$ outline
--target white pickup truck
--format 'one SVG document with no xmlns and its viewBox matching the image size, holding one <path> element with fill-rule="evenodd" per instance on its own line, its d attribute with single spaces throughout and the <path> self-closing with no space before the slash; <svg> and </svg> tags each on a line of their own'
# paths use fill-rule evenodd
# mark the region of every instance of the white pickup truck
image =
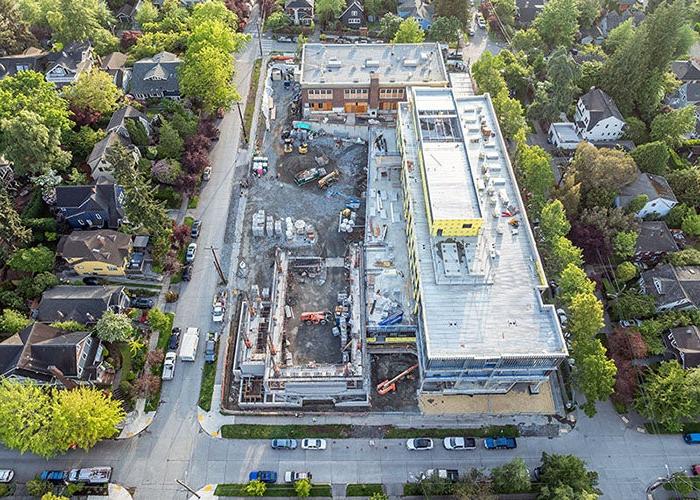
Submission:
<svg viewBox="0 0 700 500">
<path fill-rule="evenodd" d="M 177 356 L 175 352 L 168 352 L 165 356 L 162 373 L 162 380 L 171 380 L 174 378 L 174 374 L 176 362 L 176 358 Z"/>
<path fill-rule="evenodd" d="M 224 290 L 216 295 L 213 303 L 212 310 L 212 321 L 216 323 L 220 323 L 224 320 L 225 310 L 226 310 L 227 292 Z"/>
</svg>

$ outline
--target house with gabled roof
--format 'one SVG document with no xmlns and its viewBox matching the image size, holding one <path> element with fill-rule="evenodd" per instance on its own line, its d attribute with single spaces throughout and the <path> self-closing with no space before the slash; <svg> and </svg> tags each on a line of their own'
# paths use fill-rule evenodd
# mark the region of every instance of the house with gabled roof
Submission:
<svg viewBox="0 0 700 500">
<path fill-rule="evenodd" d="M 651 267 L 661 261 L 667 254 L 679 251 L 679 247 L 672 233 L 664 221 L 651 221 L 642 221 L 639 225 L 639 231 L 635 248 L 634 261 L 647 267 Z"/>
<path fill-rule="evenodd" d="M 95 58 L 93 48 L 89 41 L 83 42 L 73 42 L 59 52 L 48 53 L 45 74 L 46 81 L 54 83 L 59 88 L 76 81 L 81 73 L 89 71 L 95 65 Z"/>
<path fill-rule="evenodd" d="M 397 10 L 397 15 L 403 19 L 414 18 L 418 22 L 423 30 L 428 30 L 432 24 L 435 9 L 430 0 L 401 0 L 398 5 Z"/>
<path fill-rule="evenodd" d="M 657 312 L 697 308 L 700 303 L 700 266 L 674 266 L 670 264 L 661 264 L 641 274 L 639 282 L 642 292 L 655 298 Z"/>
<path fill-rule="evenodd" d="M 63 236 L 59 241 L 57 248 L 57 256 L 67 262 L 78 275 L 117 276 L 125 276 L 132 249 L 132 239 L 130 235 L 107 229 L 91 231 L 75 231 L 68 235 Z"/>
<path fill-rule="evenodd" d="M 59 222 L 64 222 L 74 229 L 97 229 L 101 228 L 118 229 L 125 219 L 124 205 L 125 197 L 123 188 L 115 184 L 98 184 L 96 185 L 70 186 L 58 186 L 55 190 L 55 199 L 53 209 Z"/>
<path fill-rule="evenodd" d="M 125 288 L 121 286 L 82 286 L 60 285 L 44 291 L 35 318 L 46 323 L 73 321 L 86 325 L 94 324 L 109 310 L 116 313 L 121 313 L 129 307 L 129 299 L 125 292 Z"/>
<path fill-rule="evenodd" d="M 621 188 L 619 193 L 615 201 L 616 206 L 621 207 L 626 207 L 633 200 L 642 195 L 646 196 L 647 201 L 643 208 L 636 213 L 637 217 L 642 218 L 652 214 L 656 214 L 662 217 L 668 214 L 671 209 L 678 203 L 677 199 L 665 177 L 648 173 L 638 172 L 637 178 L 631 183 Z"/>
<path fill-rule="evenodd" d="M 152 57 L 139 60 L 134 63 L 132 71 L 132 76 L 129 87 L 132 95 L 138 99 L 157 98 L 163 98 L 180 99 L 180 94 L 178 74 L 178 70 L 182 62 L 178 56 L 172 53 L 164 51 L 157 54 Z"/>
<path fill-rule="evenodd" d="M 16 334 L 0 342 L 0 377 L 28 380 L 41 384 L 60 385 L 69 381 L 77 384 L 95 382 L 100 383 L 105 372 L 101 366 L 104 349 L 100 341 L 87 331 L 67 332 L 40 322 L 33 322 Z"/>
<path fill-rule="evenodd" d="M 116 132 L 126 138 L 129 138 L 129 133 L 127 127 L 127 122 L 131 120 L 138 122 L 143 126 L 149 136 L 152 132 L 151 124 L 146 115 L 130 105 L 127 105 L 114 112 L 106 128 L 106 132 Z"/>
<path fill-rule="evenodd" d="M 587 93 L 580 97 L 577 103 L 574 121 L 577 131 L 582 138 L 590 142 L 615 141 L 621 138 L 624 132 L 625 122 L 623 117 L 613 99 L 607 94 L 598 88 L 592 87 Z"/>
<path fill-rule="evenodd" d="M 363 3 L 359 0 L 348 0 L 346 8 L 340 15 L 338 19 L 344 26 L 350 29 L 358 29 L 367 25 L 367 16 L 364 10 Z"/>
<path fill-rule="evenodd" d="M 697 326 L 691 325 L 671 328 L 663 337 L 667 352 L 671 353 L 685 369 L 695 368 L 700 367 L 700 330 Z"/>
<path fill-rule="evenodd" d="M 125 91 L 128 87 L 128 83 L 131 76 L 131 69 L 126 66 L 128 56 L 121 52 L 112 52 L 101 58 L 101 68 L 113 77 L 113 83 L 118 87 Z"/>
<path fill-rule="evenodd" d="M 284 11 L 290 19 L 294 25 L 310 26 L 313 22 L 314 16 L 314 0 L 286 0 L 284 7 Z"/>
<path fill-rule="evenodd" d="M 47 51 L 34 47 L 30 47 L 20 54 L 4 56 L 0 58 L 0 79 L 5 77 L 14 75 L 20 71 L 24 71 L 31 70 L 43 73 L 49 53 Z"/>
<path fill-rule="evenodd" d="M 87 159 L 87 163 L 91 169 L 91 177 L 98 183 L 114 183 L 113 166 L 109 160 L 109 150 L 120 143 L 125 149 L 131 153 L 137 163 L 142 158 L 139 149 L 133 145 L 127 133 L 126 137 L 116 131 L 110 131 L 103 139 L 96 143 Z"/>
</svg>

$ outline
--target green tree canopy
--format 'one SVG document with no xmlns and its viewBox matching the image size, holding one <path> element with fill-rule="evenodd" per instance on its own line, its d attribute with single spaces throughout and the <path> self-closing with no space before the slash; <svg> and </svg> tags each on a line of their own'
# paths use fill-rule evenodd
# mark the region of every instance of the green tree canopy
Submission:
<svg viewBox="0 0 700 500">
<path fill-rule="evenodd" d="M 649 141 L 649 133 L 646 124 L 638 118 L 634 116 L 629 116 L 625 118 L 626 126 L 624 132 L 624 138 L 633 141 L 638 148 Z"/>
<path fill-rule="evenodd" d="M 506 82 L 502 75 L 503 65 L 501 60 L 488 51 L 484 51 L 476 62 L 471 67 L 472 76 L 478 87 L 481 93 L 489 93 L 492 97 L 498 95 L 501 91 L 506 90 Z"/>
<path fill-rule="evenodd" d="M 616 269 L 615 275 L 618 281 L 625 283 L 630 281 L 636 277 L 638 273 L 636 266 L 632 262 L 625 261 L 618 265 Z"/>
<path fill-rule="evenodd" d="M 153 4 L 151 0 L 147 0 L 142 2 L 140 6 L 135 15 L 135 20 L 138 25 L 142 27 L 148 23 L 152 23 L 157 21 L 159 14 L 158 10 Z"/>
<path fill-rule="evenodd" d="M 595 283 L 589 279 L 583 269 L 573 264 L 568 264 L 561 273 L 559 284 L 559 296 L 563 303 L 569 306 L 574 298 L 579 295 L 588 296 L 593 295 L 595 288 Z"/>
<path fill-rule="evenodd" d="M 121 90 L 113 82 L 113 77 L 108 73 L 97 68 L 91 70 L 80 74 L 77 81 L 63 89 L 63 95 L 73 108 L 82 109 L 90 109 L 103 114 L 108 114 L 115 110 L 123 94 Z"/>
<path fill-rule="evenodd" d="M 534 26 L 538 31 L 543 40 L 551 47 L 569 47 L 573 44 L 574 37 L 578 28 L 579 6 L 577 0 L 551 0 L 545 4 L 544 8 L 535 20 Z"/>
<path fill-rule="evenodd" d="M 571 296 L 569 303 L 569 329 L 575 341 L 587 341 L 593 339 L 598 332 L 603 328 L 604 324 L 602 302 L 591 292 L 582 291 L 584 292 Z"/>
<path fill-rule="evenodd" d="M 511 40 L 511 47 L 513 51 L 523 51 L 527 56 L 529 61 L 532 62 L 538 55 L 542 55 L 545 49 L 545 45 L 538 31 L 534 28 L 530 28 L 516 31 Z"/>
<path fill-rule="evenodd" d="M 82 42 L 90 39 L 95 45 L 98 52 L 104 54 L 107 50 L 116 46 L 117 40 L 111 33 L 108 28 L 116 24 L 114 19 L 106 3 L 98 0 L 45 0 L 40 2 L 43 20 L 51 30 L 53 39 L 65 46 L 73 42 Z"/>
<path fill-rule="evenodd" d="M 697 237 L 700 236 L 700 215 L 696 214 L 689 214 L 682 220 L 681 228 L 684 233 L 693 237 Z"/>
<path fill-rule="evenodd" d="M 637 165 L 642 172 L 646 172 L 658 175 L 663 175 L 666 173 L 668 160 L 670 155 L 667 144 L 662 141 L 655 141 L 636 147 L 631 153 L 631 155 Z"/>
<path fill-rule="evenodd" d="M 675 195 L 679 202 L 692 207 L 700 206 L 700 167 L 696 165 L 691 167 L 681 169 L 677 169 L 669 171 L 666 177 Z"/>
<path fill-rule="evenodd" d="M 673 432 L 681 431 L 683 423 L 691 419 L 697 419 L 700 414 L 700 371 L 696 368 L 684 370 L 676 360 L 663 362 L 646 376 L 635 405 L 641 415 Z"/>
<path fill-rule="evenodd" d="M 173 127 L 170 122 L 164 120 L 161 125 L 159 132 L 158 156 L 162 158 L 179 159 L 182 154 L 184 143 L 178 133 Z"/>
<path fill-rule="evenodd" d="M 425 36 L 425 34 L 418 23 L 415 18 L 408 18 L 402 21 L 396 33 L 391 42 L 394 43 L 423 43 Z"/>
<path fill-rule="evenodd" d="M 635 162 L 630 155 L 620 150 L 604 148 L 600 149 L 585 141 L 578 144 L 571 167 L 581 185 L 582 194 L 587 194 L 590 190 L 603 188 L 608 190 L 617 191 L 623 186 L 635 180 L 637 170 Z"/>
<path fill-rule="evenodd" d="M 526 191 L 526 197 L 531 209 L 530 215 L 535 218 L 541 211 L 548 199 L 550 191 L 554 184 L 554 176 L 551 164 L 551 156 L 543 149 L 539 146 L 530 146 L 525 144 L 519 148 L 517 158 L 517 170 L 521 177 L 520 188 Z"/>
<path fill-rule="evenodd" d="M 447 43 L 455 43 L 458 41 L 462 27 L 458 18 L 454 17 L 437 17 L 432 24 L 428 32 L 428 38 L 433 41 Z"/>
<path fill-rule="evenodd" d="M 575 340 L 572 345 L 573 356 L 575 361 L 574 379 L 577 389 L 586 397 L 586 402 L 582 406 L 585 414 L 591 417 L 596 413 L 596 401 L 605 401 L 613 393 L 617 369 L 615 363 L 606 356 L 606 350 L 597 338 Z"/>
<path fill-rule="evenodd" d="M 612 304 L 611 313 L 614 318 L 621 319 L 633 319 L 646 318 L 652 316 L 656 311 L 656 304 L 653 296 L 642 294 L 633 290 L 626 290 L 620 294 Z"/>
<path fill-rule="evenodd" d="M 9 308 L 5 308 L 0 316 L 0 337 L 8 337 L 18 332 L 30 324 L 31 320 L 21 313 L 15 310 Z"/>
<path fill-rule="evenodd" d="M 576 83 L 580 76 L 580 72 L 578 64 L 574 61 L 571 55 L 567 49 L 563 47 L 559 47 L 552 52 L 547 60 L 547 79 L 552 85 L 552 99 L 554 107 L 558 112 L 566 112 L 574 101 L 574 97 L 579 91 Z"/>
<path fill-rule="evenodd" d="M 301 479 L 295 482 L 294 488 L 296 493 L 298 497 L 308 497 L 311 492 L 311 482 L 307 479 Z"/>
<path fill-rule="evenodd" d="M 314 5 L 315 13 L 320 22 L 326 25 L 331 22 L 335 21 L 346 8 L 346 4 L 344 0 L 317 0 Z"/>
<path fill-rule="evenodd" d="M 258 497 L 262 497 L 266 493 L 267 485 L 263 482 L 259 480 L 253 480 L 248 482 L 244 488 L 244 492 L 246 496 Z"/>
<path fill-rule="evenodd" d="M 31 230 L 24 225 L 21 218 L 15 209 L 13 202 L 4 187 L 0 186 L 0 256 L 6 257 L 11 252 L 30 241 L 32 235 Z"/>
<path fill-rule="evenodd" d="M 620 231 L 613 237 L 613 250 L 616 256 L 621 259 L 625 259 L 631 257 L 635 254 L 638 235 L 637 231 Z"/>
<path fill-rule="evenodd" d="M 380 31 L 381 37 L 385 40 L 389 41 L 393 39 L 398 31 L 400 26 L 402 22 L 402 18 L 390 12 L 385 14 L 384 14 L 380 20 Z"/>
<path fill-rule="evenodd" d="M 273 31 L 277 31 L 287 27 L 292 23 L 288 15 L 284 12 L 278 11 L 279 12 L 274 12 L 267 17 L 265 21 L 265 28 Z"/>
<path fill-rule="evenodd" d="M 506 138 L 514 138 L 523 131 L 527 130 L 527 123 L 524 116 L 524 110 L 521 103 L 516 99 L 510 97 L 507 89 L 502 89 L 493 99 L 493 104 L 498 120 L 501 131 Z"/>
<path fill-rule="evenodd" d="M 49 249 L 41 245 L 36 247 L 21 249 L 13 253 L 7 263 L 9 267 L 15 270 L 34 274 L 42 272 L 47 272 L 53 270 L 54 258 L 54 253 Z"/>
<path fill-rule="evenodd" d="M 472 15 L 471 10 L 471 5 L 468 0 L 436 0 L 434 4 L 434 16 L 437 18 L 454 18 L 458 20 L 461 28 L 465 28 L 470 25 Z"/>
<path fill-rule="evenodd" d="M 658 114 L 653 120 L 651 124 L 651 138 L 655 141 L 663 141 L 670 147 L 676 147 L 680 142 L 683 136 L 691 132 L 695 129 L 695 124 L 696 120 L 695 113 L 695 107 L 690 105 L 680 109 Z"/>
<path fill-rule="evenodd" d="M 544 240 L 546 245 L 551 248 L 554 242 L 557 238 L 565 236 L 569 233 L 571 226 L 566 216 L 563 204 L 560 200 L 556 199 L 546 203 L 540 213 L 540 231 Z"/>
<path fill-rule="evenodd" d="M 95 334 L 101 339 L 109 342 L 122 341 L 128 340 L 133 335 L 133 327 L 130 318 L 124 314 L 116 313 L 108 309 L 97 322 L 95 326 Z"/>
<path fill-rule="evenodd" d="M 603 47 L 607 54 L 612 54 L 619 48 L 623 46 L 634 36 L 635 28 L 633 23 L 633 19 L 628 19 L 612 29 L 609 33 L 603 44 Z"/>
<path fill-rule="evenodd" d="M 23 19 L 16 2 L 12 0 L 0 0 L 0 56 L 5 56 L 19 54 L 31 46 L 36 46 L 38 43 L 34 36 L 29 29 L 29 24 Z"/>
<path fill-rule="evenodd" d="M 596 498 L 600 493 L 597 488 L 598 478 L 597 473 L 586 469 L 585 463 L 579 458 L 573 455 L 561 455 L 542 453 L 542 463 L 540 471 L 540 483 L 542 488 L 546 487 L 553 491 L 561 486 L 570 488 L 573 494 L 572 499 L 588 500 L 589 497 L 584 496 L 581 494 L 595 494 L 592 498 Z"/>
<path fill-rule="evenodd" d="M 512 493 L 522 493 L 529 492 L 531 487 L 530 474 L 528 469 L 523 459 L 519 457 L 508 462 L 501 466 L 493 468 L 491 472 L 491 479 L 494 492 L 503 494 Z"/>
<path fill-rule="evenodd" d="M 567 238 L 563 236 L 558 236 L 552 241 L 549 255 L 548 264 L 552 271 L 555 279 L 559 279 L 561 273 L 568 265 L 573 264 L 577 266 L 581 266 L 583 262 L 582 253 L 581 249 L 577 247 Z"/>
</svg>

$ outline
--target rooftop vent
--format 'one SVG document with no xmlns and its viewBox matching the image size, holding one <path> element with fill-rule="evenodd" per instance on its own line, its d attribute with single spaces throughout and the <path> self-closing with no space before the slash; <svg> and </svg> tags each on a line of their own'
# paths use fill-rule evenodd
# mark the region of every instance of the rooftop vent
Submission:
<svg viewBox="0 0 700 500">
<path fill-rule="evenodd" d="M 370 59 L 366 59 L 365 62 L 365 66 L 366 68 L 375 67 L 379 67 L 380 63 L 378 60 Z"/>
<path fill-rule="evenodd" d="M 329 68 L 338 68 L 342 67 L 342 63 L 339 59 L 333 58 L 329 59 L 326 66 Z"/>
<path fill-rule="evenodd" d="M 653 279 L 653 283 L 656 289 L 658 294 L 662 295 L 665 293 L 664 292 L 661 280 L 655 277 Z"/>
<path fill-rule="evenodd" d="M 415 67 L 418 65 L 418 61 L 415 59 L 413 59 L 405 58 L 403 62 L 404 66 L 409 67 Z"/>
</svg>

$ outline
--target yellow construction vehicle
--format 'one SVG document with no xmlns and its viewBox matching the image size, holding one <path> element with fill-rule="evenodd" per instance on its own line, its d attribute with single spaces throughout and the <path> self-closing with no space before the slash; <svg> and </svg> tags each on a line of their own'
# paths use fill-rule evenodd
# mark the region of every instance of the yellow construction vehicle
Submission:
<svg viewBox="0 0 700 500">
<path fill-rule="evenodd" d="M 285 139 L 284 140 L 284 144 L 283 149 L 284 153 L 291 153 L 293 150 L 293 146 L 291 138 L 287 138 Z"/>
<path fill-rule="evenodd" d="M 298 150 L 299 154 L 307 154 L 308 152 L 308 144 L 304 142 L 305 143 L 301 143 L 298 147 Z"/>
<path fill-rule="evenodd" d="M 340 175 L 340 173 L 337 169 L 319 179 L 318 184 L 321 189 L 325 189 L 337 181 Z"/>
</svg>

